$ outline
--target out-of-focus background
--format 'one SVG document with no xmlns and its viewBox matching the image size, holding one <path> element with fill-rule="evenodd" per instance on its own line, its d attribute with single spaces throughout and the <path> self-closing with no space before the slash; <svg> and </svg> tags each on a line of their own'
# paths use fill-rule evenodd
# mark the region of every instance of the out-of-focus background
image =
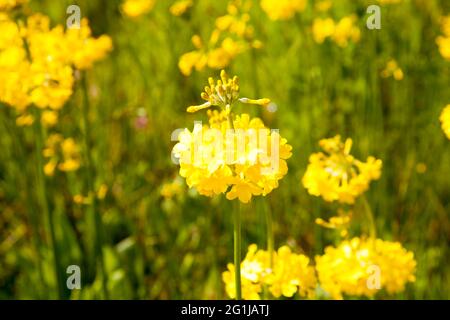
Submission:
<svg viewBox="0 0 450 320">
<path fill-rule="evenodd" d="M 63 297 L 77 299 L 102 298 L 103 294 L 93 243 L 97 227 L 84 198 L 85 174 L 91 174 L 99 194 L 97 204 L 103 222 L 105 271 L 110 299 L 217 299 L 226 297 L 221 275 L 233 258 L 231 205 L 224 197 L 206 198 L 188 188 L 171 159 L 171 132 L 178 128 L 192 128 L 194 120 L 207 120 L 205 113 L 187 114 L 186 106 L 201 103 L 200 94 L 209 76 L 217 77 L 221 68 L 239 76 L 242 95 L 255 98 L 268 97 L 277 105 L 270 109 L 240 106 L 238 111 L 260 116 L 270 128 L 277 128 L 293 147 L 293 155 L 288 161 L 289 171 L 278 188 L 265 198 L 273 213 L 276 248 L 287 243 L 294 251 L 313 257 L 323 253 L 325 246 L 337 243 L 338 235 L 315 224 L 315 219 L 334 216 L 339 206 L 309 195 L 301 183 L 310 154 L 319 150 L 318 140 L 339 134 L 353 139 L 353 154 L 362 160 L 371 155 L 383 160 L 382 177 L 372 184 L 366 195 L 374 213 L 378 238 L 398 241 L 415 255 L 417 262 L 416 282 L 408 285 L 404 292 L 390 297 L 402 299 L 448 299 L 450 286 L 450 143 L 440 127 L 439 116 L 443 108 L 450 103 L 450 62 L 441 55 L 436 40 L 442 33 L 442 17 L 449 14 L 450 2 L 445 0 L 364 1 L 338 0 L 306 1 L 306 8 L 292 12 L 264 11 L 260 1 L 253 1 L 252 6 L 234 1 L 154 1 L 146 8 L 116 0 L 77 1 L 31 0 L 27 10 L 48 15 L 53 26 L 66 24 L 66 8 L 72 4 L 80 5 L 82 17 L 87 17 L 95 37 L 105 34 L 112 38 L 113 51 L 86 73 L 90 110 L 93 172 L 87 171 L 84 161 L 77 171 L 55 173 L 46 179 L 50 209 L 53 213 L 60 266 L 79 265 L 82 271 L 82 290 L 63 290 Z M 47 220 L 40 210 L 37 198 L 35 137 L 30 127 L 16 125 L 17 114 L 12 108 L 0 105 L 0 299 L 57 298 Z M 77 81 L 72 97 L 59 113 L 58 122 L 50 131 L 83 144 L 82 119 L 83 90 Z M 265 227 L 260 198 L 244 208 L 242 227 L 244 248 L 251 242 L 265 248 Z M 366 8 L 371 4 L 381 5 L 381 30 L 368 30 Z M 344 18 L 342 34 L 327 34 L 326 20 L 338 24 Z M 357 235 L 367 230 L 356 217 L 349 234 Z M 235 29 L 228 30 L 226 16 L 242 19 Z M 68 276 L 63 268 L 59 273 L 64 280 Z M 217 34 L 214 29 L 226 29 Z"/>
</svg>

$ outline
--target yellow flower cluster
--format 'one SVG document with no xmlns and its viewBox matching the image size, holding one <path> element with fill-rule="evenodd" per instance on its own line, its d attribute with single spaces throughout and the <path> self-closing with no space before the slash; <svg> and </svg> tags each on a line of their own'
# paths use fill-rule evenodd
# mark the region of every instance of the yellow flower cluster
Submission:
<svg viewBox="0 0 450 320">
<path fill-rule="evenodd" d="M 306 9 L 307 1 L 305 0 L 261 0 L 260 4 L 262 8 L 266 13 L 271 20 L 288 20 L 294 17 L 297 12 L 302 12 Z"/>
<path fill-rule="evenodd" d="M 356 15 L 351 15 L 341 19 L 337 23 L 331 18 L 315 18 L 313 22 L 312 31 L 314 40 L 320 44 L 324 42 L 327 38 L 332 39 L 338 46 L 343 47 L 347 47 L 350 41 L 357 43 L 360 39 L 360 29 L 355 24 L 357 20 Z"/>
<path fill-rule="evenodd" d="M 209 125 L 196 125 L 191 133 L 187 128 L 178 135 L 179 142 L 174 146 L 173 153 L 180 163 L 180 175 L 186 178 L 187 183 L 190 188 L 196 188 L 200 194 L 210 196 L 225 193 L 228 200 L 232 200 L 236 198 L 245 203 L 249 202 L 254 195 L 266 195 L 279 186 L 278 182 L 287 173 L 288 168 L 285 160 L 291 156 L 292 147 L 287 144 L 287 140 L 281 137 L 278 132 L 267 129 L 260 118 L 252 118 L 247 114 L 232 116 L 231 111 L 234 103 L 239 102 L 248 104 L 265 105 L 271 101 L 267 99 L 254 100 L 246 98 L 239 98 L 238 77 L 229 78 L 225 71 L 221 71 L 221 78 L 216 82 L 210 77 L 209 82 L 201 96 L 207 102 L 201 105 L 188 107 L 187 112 L 193 112 L 214 106 L 220 107 L 221 111 L 209 111 Z"/>
<path fill-rule="evenodd" d="M 69 138 L 65 139 L 59 134 L 53 134 L 48 137 L 45 148 L 43 151 L 44 158 L 48 158 L 48 162 L 44 165 L 44 173 L 49 176 L 53 176 L 56 168 L 63 172 L 76 171 L 80 167 L 81 157 L 79 147 L 74 140 L 75 139 Z"/>
<path fill-rule="evenodd" d="M 404 75 L 402 70 L 398 65 L 397 61 L 396 61 L 392 59 L 387 62 L 385 69 L 381 71 L 381 76 L 384 78 L 392 77 L 396 80 L 399 81 L 403 79 Z"/>
<path fill-rule="evenodd" d="M 379 179 L 381 172 L 382 162 L 371 156 L 367 158 L 366 163 L 356 159 L 350 154 L 352 144 L 352 140 L 348 139 L 343 143 L 340 136 L 338 135 L 333 138 L 320 140 L 319 144 L 324 151 L 312 154 L 309 160 L 309 164 L 302 180 L 303 185 L 311 195 L 320 196 L 326 201 L 332 202 L 336 200 L 342 203 L 353 204 L 356 198 L 367 190 L 371 181 Z"/>
<path fill-rule="evenodd" d="M 265 128 L 263 122 L 258 118 L 251 119 L 248 114 L 237 115 L 232 121 L 236 130 L 233 136 L 227 133 L 227 129 L 232 129 L 223 111 L 220 115 L 216 112 L 208 112 L 211 116 L 209 125 L 197 126 L 192 132 L 186 129 L 179 136 L 179 142 L 174 148 L 174 155 L 180 159 L 180 175 L 185 178 L 189 187 L 194 188 L 202 195 L 209 196 L 225 193 L 228 200 L 232 200 L 236 198 L 245 203 L 249 202 L 254 195 L 266 195 L 278 186 L 278 181 L 284 177 L 288 170 L 286 161 L 291 155 L 291 147 L 280 135 Z M 277 170 L 272 170 L 271 153 L 271 143 L 277 143 L 279 147 L 278 157 L 274 160 L 279 162 Z M 264 135 L 258 135 L 256 145 L 252 143 L 251 137 L 247 132 L 264 130 Z M 243 139 L 243 151 L 239 152 L 234 142 Z M 267 145 L 267 152 L 260 150 L 257 146 L 263 144 Z M 201 150 L 201 154 L 197 157 L 194 150 Z M 230 153 L 230 147 L 234 150 Z"/>
<path fill-rule="evenodd" d="M 181 179 L 175 179 L 170 182 L 165 183 L 162 185 L 160 193 L 162 197 L 166 199 L 170 199 L 174 197 L 183 193 L 184 189 L 183 183 L 182 183 Z"/>
<path fill-rule="evenodd" d="M 180 57 L 178 65 L 181 72 L 184 76 L 189 76 L 193 70 L 202 71 L 206 67 L 219 70 L 229 66 L 236 56 L 251 48 L 260 48 L 262 45 L 260 41 L 253 39 L 254 30 L 250 23 L 250 17 L 249 13 L 251 6 L 251 1 L 234 0 L 229 2 L 227 9 L 227 14 L 216 19 L 215 27 L 206 46 L 199 35 L 192 36 L 192 43 L 196 49 L 186 53 Z"/>
<path fill-rule="evenodd" d="M 446 60 L 450 60 L 450 15 L 442 17 L 441 26 L 442 31 L 443 35 L 441 36 L 437 37 L 436 42 L 439 48 L 440 53 Z"/>
<path fill-rule="evenodd" d="M 449 103 L 443 110 L 440 116 L 440 120 L 442 128 L 444 132 L 448 139 L 450 139 L 450 105 Z"/>
<path fill-rule="evenodd" d="M 0 33 L 0 101 L 15 107 L 21 112 L 32 103 L 40 108 L 60 109 L 71 95 L 74 81 L 73 68 L 84 69 L 90 68 L 95 61 L 103 58 L 112 47 L 111 39 L 106 36 L 95 39 L 91 37 L 91 32 L 86 19 L 82 20 L 81 29 L 72 29 L 65 31 L 61 25 L 51 29 L 49 18 L 40 14 L 36 14 L 29 17 L 26 25 L 11 20 L 8 16 L 0 14 L 0 29 L 4 32 Z"/>
<path fill-rule="evenodd" d="M 324 255 L 316 257 L 316 269 L 321 287 L 334 299 L 343 299 L 343 295 L 372 297 L 379 290 L 384 289 L 391 294 L 403 291 L 406 284 L 415 281 L 415 273 L 416 263 L 413 253 L 403 248 L 401 244 L 397 242 L 384 241 L 380 239 L 365 239 L 356 237 L 348 241 L 343 241 L 336 247 L 329 246 L 325 250 Z"/>
<path fill-rule="evenodd" d="M 184 14 L 189 8 L 193 6 L 193 0 L 179 0 L 174 3 L 174 4 L 170 6 L 169 10 L 172 15 L 176 16 L 180 16 Z"/>
<path fill-rule="evenodd" d="M 153 8 L 155 4 L 156 0 L 125 0 L 125 1 L 122 5 L 122 9 L 125 15 L 129 16 L 127 17 L 135 18 L 145 14 L 151 11 Z"/>
<path fill-rule="evenodd" d="M 3 11 L 8 11 L 17 7 L 23 4 L 28 2 L 28 0 L 0 0 L 0 12 Z"/>
<path fill-rule="evenodd" d="M 313 297 L 316 284 L 316 280 L 314 268 L 310 264 L 309 258 L 304 255 L 293 253 L 289 247 L 285 246 L 279 248 L 277 252 L 273 252 L 273 269 L 270 268 L 270 255 L 268 251 L 258 249 L 255 243 L 248 247 L 248 252 L 245 258 L 241 263 L 241 275 L 242 297 L 247 300 L 257 300 L 261 298 L 261 294 L 264 286 L 267 286 L 269 291 L 275 298 L 283 297 L 292 297 L 298 292 L 301 297 Z M 234 265 L 230 263 L 227 267 L 227 271 L 223 272 L 222 277 L 226 287 L 226 292 L 230 298 L 235 298 L 235 269 Z"/>
<path fill-rule="evenodd" d="M 346 237 L 348 234 L 348 229 L 351 221 L 352 213 L 352 212 L 347 213 L 341 209 L 338 209 L 338 215 L 332 217 L 327 221 L 321 218 L 316 218 L 315 223 L 325 228 L 331 229 L 338 230 L 341 237 Z"/>
</svg>

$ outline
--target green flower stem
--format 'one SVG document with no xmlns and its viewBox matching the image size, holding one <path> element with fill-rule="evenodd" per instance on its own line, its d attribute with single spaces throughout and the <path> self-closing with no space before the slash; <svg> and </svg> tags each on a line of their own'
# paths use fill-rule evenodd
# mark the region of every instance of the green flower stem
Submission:
<svg viewBox="0 0 450 320">
<path fill-rule="evenodd" d="M 46 180 L 43 169 L 44 165 L 43 151 L 44 143 L 44 134 L 41 122 L 40 112 L 37 108 L 33 108 L 34 123 L 33 126 L 35 138 L 37 173 L 37 186 L 38 196 L 41 208 L 47 220 L 50 239 L 50 246 L 53 256 L 54 270 L 53 270 L 57 286 L 59 299 L 64 299 L 64 291 L 63 280 L 61 276 L 62 268 L 60 264 L 60 258 L 56 243 L 56 235 L 54 225 L 54 219 L 53 212 L 49 207 L 49 203 L 47 191 Z"/>
<path fill-rule="evenodd" d="M 104 243 L 103 234 L 103 226 L 101 216 L 97 206 L 97 199 L 93 181 L 94 173 L 93 163 L 90 143 L 89 139 L 91 135 L 90 130 L 90 126 L 88 116 L 90 108 L 90 102 L 88 94 L 87 75 L 88 74 L 84 73 L 81 80 L 82 84 L 84 101 L 83 102 L 82 118 L 84 130 L 84 142 L 86 165 L 86 180 L 88 192 L 88 195 L 91 199 L 91 208 L 94 216 L 95 232 L 95 253 L 96 257 L 99 261 L 99 265 L 101 272 L 103 294 L 105 299 L 109 299 L 109 295 L 107 285 L 107 275 L 104 261 L 103 248 Z"/>
<path fill-rule="evenodd" d="M 240 219 L 241 207 L 242 207 L 238 199 L 237 201 L 234 210 L 234 255 L 235 277 L 236 300 L 242 300 L 241 289 L 241 265 L 240 267 L 241 261 L 241 223 Z"/>
<path fill-rule="evenodd" d="M 273 225 L 272 214 L 270 206 L 268 206 L 265 202 L 264 205 L 264 209 L 265 213 L 266 225 L 267 231 L 266 229 L 267 235 L 267 249 L 269 253 L 269 265 L 271 270 L 273 270 L 274 247 L 274 242 Z"/>
<path fill-rule="evenodd" d="M 364 212 L 366 216 L 366 218 L 369 224 L 369 228 L 370 236 L 372 239 L 376 239 L 376 227 L 374 218 L 373 213 L 367 200 L 366 196 L 363 194 L 361 197 L 363 208 L 364 206 Z"/>
</svg>

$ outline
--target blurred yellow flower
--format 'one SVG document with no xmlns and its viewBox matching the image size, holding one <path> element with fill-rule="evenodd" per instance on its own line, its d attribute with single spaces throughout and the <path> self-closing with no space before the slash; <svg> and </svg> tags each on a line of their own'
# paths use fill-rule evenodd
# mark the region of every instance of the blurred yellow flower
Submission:
<svg viewBox="0 0 450 320">
<path fill-rule="evenodd" d="M 292 18 L 297 12 L 301 12 L 305 10 L 307 4 L 307 0 L 261 0 L 260 4 L 262 8 L 266 13 L 271 20 L 288 20 Z"/>
<path fill-rule="evenodd" d="M 162 197 L 166 199 L 170 199 L 178 195 L 182 194 L 184 190 L 182 181 L 179 179 L 174 179 L 173 181 L 165 183 L 162 185 L 160 193 Z"/>
<path fill-rule="evenodd" d="M 304 255 L 293 253 L 289 247 L 285 246 L 279 248 L 278 251 L 273 253 L 273 269 L 270 269 L 270 256 L 268 251 L 262 250 L 258 250 L 256 244 L 251 244 L 248 249 L 248 252 L 245 258 L 241 263 L 241 271 L 242 295 L 243 299 L 252 300 L 260 299 L 260 295 L 264 286 L 267 286 L 269 291 L 276 298 L 283 297 L 292 297 L 297 293 L 303 297 L 313 297 L 316 284 L 316 280 L 314 268 L 310 264 L 309 258 Z M 227 294 L 231 298 L 235 298 L 234 272 L 235 272 L 234 264 L 227 264 L 227 271 L 223 272 L 222 276 Z"/>
<path fill-rule="evenodd" d="M 403 291 L 407 282 L 415 282 L 415 275 L 416 263 L 413 253 L 404 249 L 400 243 L 394 242 L 384 241 L 380 239 L 366 239 L 357 237 L 347 241 L 343 241 L 336 247 L 329 246 L 325 249 L 325 253 L 321 256 L 316 256 L 316 268 L 320 285 L 333 299 L 343 299 L 344 294 L 352 296 L 364 296 L 371 297 L 376 294 L 379 290 L 384 289 L 391 294 Z"/>
<path fill-rule="evenodd" d="M 46 110 L 42 112 L 41 119 L 42 124 L 46 127 L 52 127 L 56 125 L 58 120 L 58 114 L 56 111 L 50 110 Z"/>
<path fill-rule="evenodd" d="M 28 2 L 28 0 L 0 0 L 0 12 L 3 11 L 7 11 L 15 8 L 19 6 Z"/>
<path fill-rule="evenodd" d="M 72 29 L 65 31 L 60 25 L 50 29 L 50 19 L 42 14 L 35 14 L 28 17 L 26 25 L 21 22 L 20 26 L 5 15 L 0 15 L 0 29 L 5 31 L 0 34 L 0 101 L 16 108 L 22 112 L 28 106 L 32 104 L 40 108 L 60 109 L 72 94 L 72 89 L 74 81 L 73 67 L 80 69 L 90 68 L 94 62 L 104 57 L 111 48 L 111 39 L 105 35 L 97 39 L 90 37 L 91 32 L 87 20 L 83 18 L 81 29 Z"/>
<path fill-rule="evenodd" d="M 329 18 L 321 19 L 323 18 L 315 18 L 313 22 L 312 31 L 314 40 L 318 43 L 323 43 L 325 39 L 330 37 L 334 34 L 335 28 L 335 24 L 333 19 Z"/>
<path fill-rule="evenodd" d="M 16 118 L 16 125 L 19 126 L 29 126 L 33 124 L 34 122 L 34 118 L 32 115 L 25 113 L 23 114 L 20 115 L 20 116 Z"/>
<path fill-rule="evenodd" d="M 193 0 L 179 0 L 174 3 L 174 4 L 170 6 L 169 10 L 172 15 L 176 16 L 180 16 L 184 14 L 189 8 L 193 6 Z"/>
<path fill-rule="evenodd" d="M 43 151 L 44 158 L 48 158 L 48 162 L 45 164 L 44 169 L 45 174 L 49 176 L 53 176 L 56 168 L 57 168 L 61 171 L 76 171 L 80 166 L 81 160 L 81 156 L 80 152 L 79 147 L 75 142 L 74 138 L 69 138 L 65 139 L 59 134 L 51 134 L 47 139 L 45 148 Z"/>
<path fill-rule="evenodd" d="M 316 218 L 315 223 L 325 228 L 338 230 L 341 237 L 346 237 L 348 234 L 348 229 L 351 221 L 352 213 L 353 212 L 348 212 L 348 213 L 341 209 L 338 209 L 338 215 L 332 217 L 327 221 L 321 218 Z"/>
<path fill-rule="evenodd" d="M 153 8 L 155 4 L 156 0 L 125 0 L 125 1 L 122 5 L 122 9 L 123 11 L 128 17 L 135 18 L 145 14 L 151 11 Z"/>
<path fill-rule="evenodd" d="M 329 18 L 315 18 L 313 22 L 312 28 L 312 32 L 315 42 L 321 44 L 328 38 L 332 39 L 338 46 L 342 47 L 346 47 L 350 41 L 354 42 L 358 42 L 360 38 L 360 30 L 355 24 L 357 18 L 354 14 L 341 19 L 336 23 L 333 19 Z"/>
<path fill-rule="evenodd" d="M 442 112 L 440 116 L 440 120 L 442 128 L 442 129 L 449 140 L 450 138 L 450 105 L 449 103 L 442 111 Z"/>
<path fill-rule="evenodd" d="M 381 71 L 381 76 L 385 78 L 392 77 L 396 80 L 399 81 L 403 79 L 404 75 L 402 70 L 394 59 L 392 59 L 387 62 L 385 69 Z"/>
<path fill-rule="evenodd" d="M 336 25 L 334 32 L 332 36 L 333 39 L 336 44 L 341 47 L 347 47 L 349 40 L 354 42 L 358 42 L 360 38 L 360 29 L 354 24 L 357 20 L 357 15 L 351 15 L 341 19 Z"/>
<path fill-rule="evenodd" d="M 347 139 L 344 144 L 338 134 L 335 138 L 323 139 L 319 143 L 325 153 L 321 152 L 312 154 L 309 160 L 309 164 L 302 180 L 303 185 L 311 195 L 320 196 L 326 201 L 332 202 L 337 200 L 342 203 L 353 204 L 356 198 L 367 190 L 371 181 L 379 179 L 381 172 L 382 161 L 370 156 L 365 162 L 355 159 L 350 153 L 352 143 L 352 139 Z"/>
</svg>

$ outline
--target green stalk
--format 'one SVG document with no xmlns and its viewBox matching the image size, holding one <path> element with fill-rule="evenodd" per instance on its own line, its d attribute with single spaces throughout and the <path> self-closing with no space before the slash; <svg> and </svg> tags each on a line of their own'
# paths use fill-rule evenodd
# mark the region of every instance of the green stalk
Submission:
<svg viewBox="0 0 450 320">
<path fill-rule="evenodd" d="M 83 96 L 84 100 L 83 103 L 82 118 L 84 130 L 84 142 L 86 165 L 86 180 L 88 192 L 88 196 L 91 197 L 91 207 L 94 217 L 95 231 L 95 255 L 98 260 L 99 258 L 99 266 L 101 271 L 103 295 L 105 299 L 109 299 L 109 295 L 107 287 L 107 275 L 104 262 L 103 247 L 103 226 L 100 213 L 97 207 L 97 199 L 93 181 L 94 173 L 93 163 L 89 139 L 91 135 L 90 126 L 88 116 L 90 108 L 90 102 L 88 94 L 87 77 L 85 72 L 82 77 Z"/>
<path fill-rule="evenodd" d="M 271 208 L 265 203 L 264 205 L 265 213 L 266 225 L 267 231 L 266 229 L 267 235 L 267 249 L 269 253 L 269 265 L 271 270 L 273 270 L 274 247 L 274 242 L 273 225 Z"/>
<path fill-rule="evenodd" d="M 373 213 L 367 200 L 366 196 L 363 194 L 361 197 L 363 208 L 364 206 L 364 212 L 367 220 L 369 224 L 369 228 L 370 236 L 372 239 L 376 239 L 376 227 L 374 218 Z"/>
<path fill-rule="evenodd" d="M 50 234 L 50 246 L 53 254 L 54 274 L 57 285 L 59 299 L 64 299 L 64 290 L 63 281 L 61 277 L 61 272 L 62 268 L 60 264 L 60 257 L 56 245 L 56 235 L 54 225 L 54 220 L 53 211 L 49 209 L 49 204 L 47 190 L 46 181 L 43 169 L 44 165 L 43 151 L 44 143 L 44 134 L 40 119 L 40 113 L 37 108 L 33 108 L 34 122 L 33 126 L 36 146 L 37 182 L 37 186 L 38 196 L 42 210 L 46 217 Z"/>
<path fill-rule="evenodd" d="M 241 261 L 241 220 L 240 222 L 241 204 L 237 201 L 234 210 L 234 254 L 235 276 L 236 300 L 242 300 L 241 293 L 241 265 L 240 267 Z M 238 201 L 240 200 L 235 200 Z"/>
</svg>

